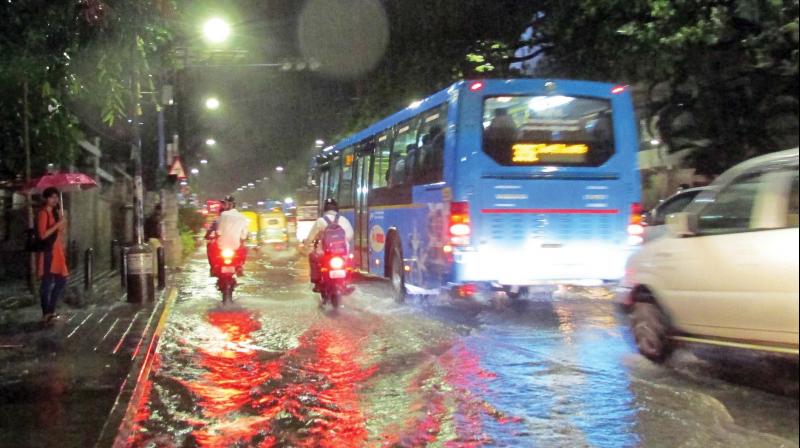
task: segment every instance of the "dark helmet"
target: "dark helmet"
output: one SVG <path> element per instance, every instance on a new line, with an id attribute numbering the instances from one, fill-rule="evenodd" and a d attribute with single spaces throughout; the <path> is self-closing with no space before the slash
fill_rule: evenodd
<path id="1" fill-rule="evenodd" d="M 323 211 L 324 210 L 325 212 L 330 211 L 334 211 L 338 212 L 339 210 L 338 204 L 336 200 L 332 198 L 329 198 L 325 200 Z"/>
<path id="2" fill-rule="evenodd" d="M 228 195 L 222 200 L 226 203 L 232 208 L 235 208 L 236 202 L 236 201 L 233 195 Z"/>

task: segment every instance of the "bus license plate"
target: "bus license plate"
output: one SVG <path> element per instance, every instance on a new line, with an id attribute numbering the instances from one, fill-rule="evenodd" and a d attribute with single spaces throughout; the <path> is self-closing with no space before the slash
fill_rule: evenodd
<path id="1" fill-rule="evenodd" d="M 331 270 L 330 273 L 330 278 L 333 279 L 341 279 L 346 277 L 346 271 L 344 270 Z"/>
<path id="2" fill-rule="evenodd" d="M 230 274 L 235 273 L 236 270 L 234 266 L 223 266 L 221 270 L 222 273 L 225 274 Z"/>

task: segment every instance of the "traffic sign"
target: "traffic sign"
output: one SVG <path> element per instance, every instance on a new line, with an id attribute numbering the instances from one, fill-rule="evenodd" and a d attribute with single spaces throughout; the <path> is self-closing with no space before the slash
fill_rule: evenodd
<path id="1" fill-rule="evenodd" d="M 168 176 L 175 176 L 178 180 L 183 180 L 187 179 L 187 177 L 179 156 L 175 156 L 169 169 Z"/>

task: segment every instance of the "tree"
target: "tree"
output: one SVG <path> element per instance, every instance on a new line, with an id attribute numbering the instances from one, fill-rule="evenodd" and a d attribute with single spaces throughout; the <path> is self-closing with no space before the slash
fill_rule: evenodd
<path id="1" fill-rule="evenodd" d="M 3 56 L 0 73 L 0 144 L 3 149 L 0 170 L 8 175 L 21 172 L 24 164 L 24 124 L 26 117 L 30 127 L 31 161 L 34 170 L 40 170 L 48 162 L 64 164 L 74 159 L 74 148 L 86 127 L 123 145 L 129 140 L 126 120 L 138 101 L 131 96 L 131 82 L 151 82 L 151 62 L 162 55 L 169 38 L 165 21 L 172 6 L 164 1 L 85 0 L 56 2 L 41 0 L 21 0 L 13 2 L 4 2 L 0 8 L 3 19 L 0 23 L 0 52 Z M 29 111 L 24 113 L 23 91 L 29 92 Z"/>
<path id="2" fill-rule="evenodd" d="M 646 86 L 648 108 L 643 112 L 672 151 L 692 149 L 689 161 L 700 173 L 715 174 L 748 157 L 797 145 L 798 133 L 798 2 L 794 0 L 705 0 L 686 2 L 663 0 L 576 0 L 568 2 L 552 0 L 540 3 L 541 15 L 532 24 L 537 33 L 531 38 L 546 52 L 548 63 L 541 74 L 580 78 L 621 81 Z"/>

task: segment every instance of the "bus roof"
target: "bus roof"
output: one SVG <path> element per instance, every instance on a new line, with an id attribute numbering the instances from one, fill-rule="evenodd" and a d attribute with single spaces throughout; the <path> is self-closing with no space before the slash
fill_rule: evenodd
<path id="1" fill-rule="evenodd" d="M 543 87 L 545 83 L 551 82 L 558 86 L 566 85 L 572 89 L 597 91 L 598 96 L 610 96 L 615 88 L 622 87 L 612 83 L 589 81 L 557 79 L 518 78 L 510 79 L 476 79 L 459 81 L 446 88 L 412 104 L 407 107 L 324 149 L 322 155 L 328 156 L 335 155 L 343 149 L 361 141 L 371 136 L 384 131 L 396 124 L 412 118 L 418 114 L 447 102 L 450 96 L 465 89 L 480 85 L 478 90 L 495 91 L 512 94 L 516 90 L 524 91 L 534 87 Z M 624 89 L 614 93 L 621 93 Z"/>

